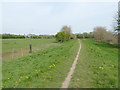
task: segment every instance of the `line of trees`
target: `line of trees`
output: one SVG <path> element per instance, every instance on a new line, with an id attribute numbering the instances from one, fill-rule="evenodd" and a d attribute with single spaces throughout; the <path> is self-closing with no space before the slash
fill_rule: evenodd
<path id="1" fill-rule="evenodd" d="M 8 34 L 1 34 L 1 38 L 4 39 L 15 39 L 19 38 L 20 39 L 24 39 L 26 37 L 24 35 L 20 35 Z"/>
<path id="2" fill-rule="evenodd" d="M 31 35 L 30 38 L 33 39 L 50 39 L 54 38 L 54 35 Z"/>
<path id="3" fill-rule="evenodd" d="M 94 38 L 93 32 L 88 33 L 86 32 L 85 32 L 81 34 L 76 34 L 76 38 L 80 39 L 81 38 Z"/>
<path id="4" fill-rule="evenodd" d="M 39 35 L 40 37 L 46 39 L 50 39 L 54 38 L 54 35 Z"/>
<path id="5" fill-rule="evenodd" d="M 0 38 L 5 39 L 23 39 L 27 38 L 36 39 L 42 39 L 40 38 L 45 39 L 50 39 L 54 38 L 54 35 L 38 35 L 32 34 L 26 35 L 22 35 L 8 34 L 0 34 Z"/>
<path id="6" fill-rule="evenodd" d="M 41 36 L 33 35 L 35 36 L 30 36 L 30 38 L 35 39 L 41 39 Z"/>

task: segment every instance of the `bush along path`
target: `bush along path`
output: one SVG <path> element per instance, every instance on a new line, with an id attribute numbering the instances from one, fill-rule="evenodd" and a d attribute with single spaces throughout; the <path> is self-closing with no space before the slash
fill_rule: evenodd
<path id="1" fill-rule="evenodd" d="M 73 73 L 75 69 L 76 65 L 79 55 L 81 49 L 81 45 L 80 40 L 78 40 L 80 45 L 78 52 L 72 65 L 72 67 L 71 67 L 69 72 L 65 80 L 62 84 L 62 88 L 68 88 L 69 84 L 70 81 Z"/>

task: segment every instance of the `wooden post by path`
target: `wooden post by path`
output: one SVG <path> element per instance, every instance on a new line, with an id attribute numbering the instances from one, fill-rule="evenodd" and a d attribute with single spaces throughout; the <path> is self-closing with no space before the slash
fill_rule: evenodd
<path id="1" fill-rule="evenodd" d="M 29 48 L 30 46 L 30 51 L 28 52 L 32 53 L 32 45 L 30 43 Z"/>
<path id="2" fill-rule="evenodd" d="M 21 48 L 21 56 L 23 56 L 23 48 Z"/>

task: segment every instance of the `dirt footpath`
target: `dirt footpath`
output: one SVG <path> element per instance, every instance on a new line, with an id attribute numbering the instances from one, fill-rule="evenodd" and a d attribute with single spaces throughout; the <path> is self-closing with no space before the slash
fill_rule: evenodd
<path id="1" fill-rule="evenodd" d="M 78 52 L 74 61 L 71 68 L 70 69 L 70 70 L 64 82 L 62 83 L 62 87 L 60 88 L 68 88 L 72 75 L 75 69 L 76 65 L 79 55 L 81 49 L 81 45 L 80 40 L 78 40 L 80 45 Z"/>

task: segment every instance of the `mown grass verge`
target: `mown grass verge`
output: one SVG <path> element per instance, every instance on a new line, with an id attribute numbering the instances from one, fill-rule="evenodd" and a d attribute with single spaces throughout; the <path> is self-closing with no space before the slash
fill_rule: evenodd
<path id="1" fill-rule="evenodd" d="M 31 54 L 32 55 L 26 56 L 18 59 L 10 60 L 12 61 L 8 60 L 2 62 L 2 82 L 3 80 L 2 84 L 2 88 L 60 88 L 62 84 L 62 83 L 65 79 L 66 76 L 69 71 L 70 67 L 71 67 L 78 50 L 79 46 L 78 40 L 71 40 L 62 44 L 59 44 L 55 46 L 52 46 L 48 48 L 41 51 L 36 52 Z"/>
<path id="2" fill-rule="evenodd" d="M 73 88 L 117 88 L 118 86 L 118 47 L 114 45 L 109 44 L 104 42 L 95 41 L 92 39 L 81 39 L 82 48 L 81 49 L 79 57 L 74 74 L 73 75 L 70 84 L 69 88 L 70 87 L 71 88 L 75 87 Z"/>

